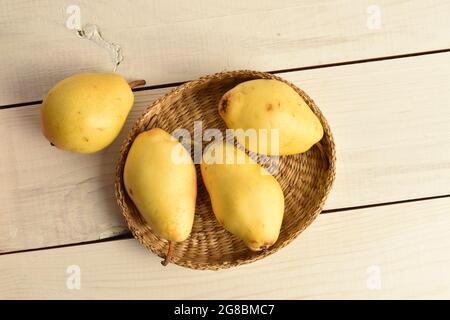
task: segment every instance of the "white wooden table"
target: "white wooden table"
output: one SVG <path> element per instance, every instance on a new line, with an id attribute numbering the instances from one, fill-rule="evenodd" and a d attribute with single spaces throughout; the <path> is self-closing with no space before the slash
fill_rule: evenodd
<path id="1" fill-rule="evenodd" d="M 205 0 L 135 1 L 42 1 L 4 0 L 0 5 L 0 252 L 0 298 L 94 298 L 184 299 L 197 298 L 450 298 L 450 1 L 348 1 L 303 1 L 293 0 L 209 1 Z M 335 137 L 337 148 L 337 178 L 322 215 L 288 247 L 261 261 L 234 269 L 215 272 L 189 270 L 173 265 L 163 268 L 158 258 L 147 251 L 132 238 L 116 205 L 113 194 L 114 166 L 122 139 L 143 108 L 172 88 L 174 84 L 214 72 L 241 68 L 275 72 L 307 91 L 327 117 Z M 111 71 L 112 63 L 107 52 L 91 41 L 80 39 L 65 25 L 75 12 L 71 5 L 78 5 L 82 25 L 89 23 L 98 24 L 105 38 L 123 47 L 124 60 L 117 70 L 130 80 L 145 78 L 149 87 L 136 93 L 136 103 L 121 136 L 106 150 L 91 156 L 72 154 L 51 148 L 40 132 L 39 115 L 40 100 L 51 86 L 68 75 L 84 71 Z"/>

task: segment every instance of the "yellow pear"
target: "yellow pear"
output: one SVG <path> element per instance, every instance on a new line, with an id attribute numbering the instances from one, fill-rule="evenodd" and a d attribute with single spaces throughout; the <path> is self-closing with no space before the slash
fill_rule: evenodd
<path id="1" fill-rule="evenodd" d="M 129 85 L 122 76 L 112 73 L 81 73 L 67 78 L 56 84 L 48 93 L 43 101 L 41 109 L 41 118 L 42 130 L 45 136 L 52 144 L 61 149 L 82 153 L 92 153 L 107 147 L 118 135 L 124 124 L 134 102 L 134 96 Z"/>
<path id="2" fill-rule="evenodd" d="M 163 129 L 155 128 L 139 134 L 135 139 L 128 153 L 124 169 L 124 181 L 125 189 L 144 219 L 155 233 L 166 240 L 177 242 L 185 240 L 189 235 L 193 226 L 197 189 L 196 173 L 194 164 L 188 151 L 174 138 Z"/>
<path id="3" fill-rule="evenodd" d="M 245 242 L 250 249 L 256 251 L 268 248 L 277 241 L 282 223 L 284 211 L 284 197 L 282 189 L 278 182 L 272 175 L 239 149 L 228 143 L 214 142 L 203 154 L 201 166 L 201 172 L 203 180 L 210 197 L 213 211 L 218 221 L 227 230 Z"/>
<path id="4" fill-rule="evenodd" d="M 320 121 L 299 94 L 292 88 L 284 82 L 266 79 L 257 79 L 241 83 L 230 90 L 221 98 L 219 105 L 219 113 L 229 129 L 243 129 L 235 133 L 236 139 L 248 150 L 267 155 L 288 155 L 306 152 L 323 137 L 323 129 Z M 250 134 L 245 135 L 247 129 L 256 129 L 255 139 L 249 138 Z"/>

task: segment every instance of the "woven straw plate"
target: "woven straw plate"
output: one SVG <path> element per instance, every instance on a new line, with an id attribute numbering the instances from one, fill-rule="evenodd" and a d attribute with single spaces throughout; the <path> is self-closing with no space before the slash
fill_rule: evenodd
<path id="1" fill-rule="evenodd" d="M 118 204 L 126 220 L 131 231 L 141 244 L 163 259 L 168 251 L 168 242 L 156 236 L 144 221 L 125 191 L 123 180 L 123 170 L 127 154 L 135 137 L 141 132 L 158 126 L 169 133 L 178 128 L 188 129 L 193 137 L 193 121 L 203 120 L 203 130 L 210 128 L 227 129 L 218 113 L 218 104 L 223 94 L 241 82 L 259 78 L 280 80 L 288 84 L 301 95 L 321 121 L 324 129 L 324 136 L 320 143 L 303 154 L 280 157 L 276 177 L 284 191 L 285 199 L 285 210 L 283 223 L 278 241 L 269 249 L 259 252 L 251 252 L 242 241 L 225 230 L 217 221 L 212 211 L 209 196 L 203 184 L 198 164 L 197 169 L 198 192 L 196 212 L 192 233 L 188 239 L 174 245 L 171 262 L 181 266 L 197 269 L 210 269 L 214 270 L 231 267 L 252 262 L 272 254 L 288 244 L 314 220 L 320 212 L 332 185 L 335 175 L 335 147 L 330 129 L 324 117 L 313 101 L 306 93 L 285 80 L 271 74 L 253 71 L 243 70 L 214 74 L 183 84 L 156 101 L 144 111 L 131 130 L 122 145 L 116 169 L 115 191 Z"/>

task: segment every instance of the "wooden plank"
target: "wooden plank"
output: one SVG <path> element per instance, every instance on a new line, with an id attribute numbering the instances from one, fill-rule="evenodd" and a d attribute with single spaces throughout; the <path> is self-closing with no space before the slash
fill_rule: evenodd
<path id="1" fill-rule="evenodd" d="M 326 116 L 333 130 L 337 146 L 337 172 L 336 183 L 326 204 L 326 210 L 440 195 L 450 194 L 450 110 L 448 106 L 450 95 L 447 85 L 450 81 L 450 53 L 433 55 L 280 74 L 310 93 Z M 51 148 L 40 133 L 38 106 L 33 106 L 0 110 L 0 150 L 0 203 L 0 250 L 4 252 L 99 239 L 127 231 L 123 220 L 116 207 L 113 192 L 114 167 L 120 144 L 127 131 L 145 106 L 169 89 L 138 91 L 134 109 L 121 136 L 112 146 L 95 155 L 77 155 Z"/>
<path id="2" fill-rule="evenodd" d="M 22 298 L 95 299 L 265 299 L 384 298 L 434 298 L 450 299 L 450 213 L 450 198 L 445 198 L 320 215 L 316 221 L 290 245 L 274 255 L 252 264 L 229 270 L 219 271 L 195 271 L 171 265 L 164 269 L 160 264 L 159 258 L 149 253 L 133 239 L 7 255 L 0 256 L 0 299 Z M 65 272 L 71 265 L 80 266 L 80 289 L 68 289 L 66 282 L 70 275 Z"/>
<path id="3" fill-rule="evenodd" d="M 0 29 L 9 31 L 1 33 L 2 47 L 0 51 L 0 105 L 39 100 L 56 82 L 73 73 L 94 70 L 111 71 L 112 67 L 109 55 L 106 51 L 90 41 L 78 39 L 74 31 L 66 28 L 66 22 L 70 15 L 65 12 L 69 5 L 76 4 L 80 7 L 81 24 L 94 23 L 99 25 L 105 38 L 122 46 L 125 59 L 118 71 L 130 79 L 143 78 L 150 84 L 170 83 L 192 79 L 207 73 L 242 68 L 269 71 L 426 51 L 448 48 L 448 31 L 450 27 L 450 3 L 446 1 L 408 1 L 380 0 L 375 3 L 379 6 L 374 8 L 372 0 L 352 1 L 348 0 L 305 2 L 293 0 L 262 0 L 212 2 L 205 0 L 186 1 L 176 0 L 153 2 L 141 0 L 129 5 L 119 0 L 105 2 L 81 0 L 74 2 L 11 0 L 1 1 L 0 20 Z M 379 15 L 381 19 L 380 29 L 374 19 Z"/>

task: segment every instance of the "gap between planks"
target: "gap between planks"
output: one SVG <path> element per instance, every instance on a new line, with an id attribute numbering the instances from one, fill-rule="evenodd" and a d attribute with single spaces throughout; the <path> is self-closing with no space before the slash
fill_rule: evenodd
<path id="1" fill-rule="evenodd" d="M 21 250 L 13 251 L 2 253 L 0 251 L 0 256 L 21 253 L 37 251 L 44 250 L 64 248 L 69 247 L 89 245 L 94 244 L 127 239 L 133 239 L 131 232 L 103 239 L 89 241 L 52 246 Z M 450 195 L 443 195 L 441 196 L 437 196 L 421 198 L 402 200 L 393 202 L 381 203 L 369 205 L 353 207 L 323 210 L 320 214 L 330 214 L 347 211 L 364 209 L 378 207 L 394 205 L 406 203 L 425 201 L 447 198 L 450 197 Z"/>
<path id="2" fill-rule="evenodd" d="M 294 68 L 277 70 L 271 71 L 267 71 L 268 73 L 275 74 L 287 73 L 308 70 L 342 66 L 357 64 L 374 62 L 386 60 L 409 58 L 414 57 L 426 55 L 443 53 L 450 52 L 450 48 L 448 49 L 444 49 L 413 53 L 403 54 L 381 57 L 356 60 L 343 62 L 331 63 L 316 65 Z M 177 82 L 169 83 L 165 83 L 156 85 L 144 86 L 132 89 L 135 92 L 149 90 L 160 89 L 180 86 L 180 85 L 193 80 L 188 80 L 186 81 Z M 41 104 L 43 100 L 36 100 L 38 101 L 33 101 L 14 104 L 4 105 L 0 105 L 0 110 L 4 109 Z"/>
<path id="3" fill-rule="evenodd" d="M 219 71 L 247 68 L 257 70 L 288 70 L 293 68 L 435 50 L 448 48 L 448 31 L 450 24 L 450 3 L 437 0 L 423 1 L 417 0 L 409 1 L 381 0 L 376 3 L 376 9 L 380 9 L 379 26 L 374 28 L 371 23 L 376 16 L 367 11 L 373 4 L 370 0 L 358 1 L 349 5 L 349 0 L 329 1 L 318 3 L 301 3 L 295 0 L 271 1 L 250 0 L 244 4 L 237 1 L 222 3 L 201 0 L 194 3 L 178 0 L 171 0 L 153 4 L 143 1 L 133 2 L 133 6 L 124 6 L 120 0 L 112 0 L 107 3 L 79 0 L 76 5 L 80 8 L 82 24 L 97 23 L 106 39 L 120 44 L 124 51 L 125 58 L 119 70 L 127 79 L 145 79 L 148 84 L 171 83 L 188 80 Z M 10 32 L 2 35 L 4 39 L 0 59 L 0 105 L 6 105 L 27 101 L 39 101 L 53 84 L 71 74 L 83 71 L 111 71 L 113 66 L 107 53 L 90 41 L 78 39 L 75 32 L 67 29 L 65 25 L 70 15 L 66 14 L 67 4 L 56 4 L 51 0 L 21 3 L 18 10 L 18 2 L 13 0 L 1 1 L 4 9 L 0 11 L 0 27 Z"/>
<path id="4" fill-rule="evenodd" d="M 128 299 L 297 299 L 336 298 L 343 299 L 366 298 L 440 298 L 448 299 L 450 295 L 450 240 L 448 233 L 450 226 L 450 198 L 397 204 L 386 207 L 377 207 L 348 211 L 340 215 L 322 215 L 294 241 L 288 246 L 262 260 L 235 268 L 217 271 L 196 271 L 174 265 L 164 268 L 159 264 L 160 259 L 146 250 L 135 240 L 125 240 L 36 252 L 31 252 L 0 257 L 0 297 L 4 299 L 24 298 L 109 299 L 113 298 Z M 71 277 L 68 266 L 77 266 L 81 272 L 80 290 L 72 290 L 66 285 Z"/>

